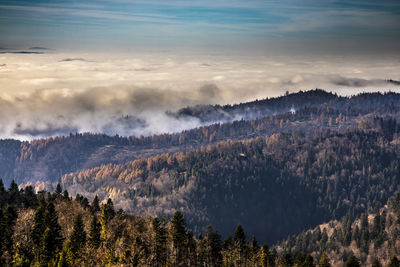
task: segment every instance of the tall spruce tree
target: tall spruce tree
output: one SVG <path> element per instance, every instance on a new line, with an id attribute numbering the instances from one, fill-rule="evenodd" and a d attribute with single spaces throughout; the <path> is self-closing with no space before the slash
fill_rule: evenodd
<path id="1" fill-rule="evenodd" d="M 275 262 L 275 256 L 269 249 L 267 245 L 263 245 L 260 250 L 260 266 L 263 267 L 270 267 L 274 266 Z"/>
<path id="2" fill-rule="evenodd" d="M 0 177 L 0 194 L 5 192 L 5 189 L 4 184 L 2 179 Z"/>
<path id="3" fill-rule="evenodd" d="M 183 266 L 184 264 L 185 248 L 184 243 L 185 245 L 186 231 L 186 223 L 184 219 L 183 215 L 181 211 L 176 211 L 174 214 L 170 224 L 170 228 L 169 231 L 172 242 L 173 252 L 172 258 L 172 262 L 173 266 Z"/>
<path id="4" fill-rule="evenodd" d="M 110 199 L 108 199 L 107 203 L 102 205 L 101 212 L 101 233 L 103 240 L 107 240 L 108 238 L 107 227 L 110 220 L 114 218 L 115 214 L 114 206 L 112 200 Z"/>
<path id="5" fill-rule="evenodd" d="M 3 250 L 2 248 L 3 253 L 7 251 L 10 255 L 12 255 L 13 241 L 12 237 L 13 237 L 14 230 L 14 226 L 17 218 L 17 214 L 15 210 L 12 206 L 8 206 L 5 210 L 2 217 L 3 217 L 1 223 L 1 228 L 3 238 L 2 242 Z"/>
<path id="6" fill-rule="evenodd" d="M 61 251 L 63 244 L 63 238 L 61 232 L 61 228 L 58 222 L 58 217 L 53 203 L 49 202 L 44 210 L 42 206 L 37 209 L 35 215 L 34 238 L 35 236 L 34 242 L 37 246 L 37 242 L 39 241 L 39 248 L 36 255 L 39 259 L 41 266 L 46 266 L 52 262 L 57 255 Z"/>
<path id="7" fill-rule="evenodd" d="M 60 184 L 58 183 L 56 187 L 55 194 L 57 195 L 61 195 L 62 193 L 62 188 Z"/>
<path id="8" fill-rule="evenodd" d="M 233 240 L 234 244 L 235 254 L 234 256 L 236 261 L 238 265 L 242 265 L 244 263 L 246 244 L 246 237 L 242 226 L 239 224 L 236 229 L 234 235 Z"/>
<path id="9" fill-rule="evenodd" d="M 56 252 L 61 250 L 63 245 L 63 241 L 64 239 L 62 236 L 61 232 L 61 228 L 58 222 L 58 216 L 55 210 L 54 204 L 51 202 L 47 204 L 46 208 L 46 212 L 44 218 L 44 222 L 46 226 L 50 229 L 52 238 L 53 238 L 52 245 L 52 251 Z"/>
<path id="10" fill-rule="evenodd" d="M 222 248 L 222 243 L 221 236 L 215 231 L 212 230 L 214 229 L 210 226 L 206 227 L 205 235 L 207 254 L 207 258 L 210 265 L 211 266 L 221 266 L 222 264 L 222 256 L 221 252 Z"/>
<path id="11" fill-rule="evenodd" d="M 166 245 L 167 237 L 167 231 L 165 227 L 165 221 L 163 220 L 159 220 L 157 217 L 152 220 L 152 226 L 154 235 L 153 240 L 153 261 L 156 267 L 157 266 L 165 266 L 165 265 L 167 261 L 167 243 Z"/>
<path id="12" fill-rule="evenodd" d="M 346 267 L 360 267 L 361 265 L 360 261 L 353 253 L 348 259 L 345 264 Z"/>
<path id="13" fill-rule="evenodd" d="M 319 267 L 331 267 L 330 261 L 326 253 L 324 252 L 323 252 L 320 258 Z"/>
<path id="14" fill-rule="evenodd" d="M 99 248 L 99 247 L 101 243 L 101 225 L 98 220 L 96 215 L 93 215 L 91 220 L 89 234 L 88 243 L 90 247 L 95 249 Z"/>
<path id="15" fill-rule="evenodd" d="M 58 267 L 79 266 L 84 265 L 81 259 L 83 254 L 84 247 L 86 242 L 86 233 L 84 229 L 84 226 L 81 214 L 77 214 L 74 219 L 73 229 L 69 237 L 68 241 L 61 254 L 60 253 L 60 258 L 58 263 Z"/>
<path id="16" fill-rule="evenodd" d="M 77 257 L 79 256 L 78 253 L 81 249 L 82 250 L 86 243 L 86 237 L 87 239 L 86 233 L 84 229 L 84 226 L 81 213 L 75 216 L 74 220 L 73 229 L 68 241 L 68 244 L 67 244 L 70 248 L 72 253 Z"/>
<path id="17" fill-rule="evenodd" d="M 34 218 L 34 223 L 33 228 L 31 233 L 31 237 L 34 245 L 34 252 L 36 260 L 37 262 L 39 259 L 41 242 L 43 235 L 44 231 L 46 230 L 46 226 L 44 222 L 45 208 L 45 207 L 42 202 L 35 211 Z"/>
<path id="18" fill-rule="evenodd" d="M 259 255 L 259 250 L 260 248 L 256 239 L 254 235 L 253 234 L 251 241 L 250 240 L 249 254 L 250 262 L 252 266 L 256 266 L 257 264 L 258 259 Z"/>
<path id="19" fill-rule="evenodd" d="M 52 230 L 48 227 L 47 227 L 44 232 L 41 240 L 40 247 L 40 258 L 39 263 L 41 267 L 46 267 L 50 265 L 51 266 L 52 259 L 56 254 L 56 252 L 54 248 L 54 242 L 52 234 Z"/>
<path id="20" fill-rule="evenodd" d="M 188 231 L 186 232 L 185 247 L 185 259 L 184 264 L 187 266 L 196 266 L 197 262 L 197 244 L 194 238 L 192 231 Z"/>
<path id="21" fill-rule="evenodd" d="M 100 211 L 99 199 L 97 195 L 96 195 L 93 200 L 91 204 L 91 205 L 90 209 L 92 213 L 96 213 L 96 212 Z"/>

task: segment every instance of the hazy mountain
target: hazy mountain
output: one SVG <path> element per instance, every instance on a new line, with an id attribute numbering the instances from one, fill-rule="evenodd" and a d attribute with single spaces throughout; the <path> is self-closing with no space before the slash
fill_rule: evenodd
<path id="1" fill-rule="evenodd" d="M 365 93 L 350 97 L 342 97 L 335 94 L 319 89 L 308 91 L 301 91 L 297 93 L 287 93 L 283 96 L 232 105 L 227 105 L 223 106 L 217 105 L 201 105 L 192 107 L 188 107 L 181 109 L 174 113 L 168 113 L 179 118 L 194 117 L 199 119 L 204 122 L 209 122 L 244 119 L 252 119 L 289 112 L 294 112 L 304 107 L 328 107 L 341 110 L 354 109 L 365 111 L 371 108 L 376 108 L 377 105 L 399 105 L 400 95 L 395 93 L 389 93 L 385 94 L 377 93 Z M 396 83 L 393 79 L 387 82 Z"/>
<path id="2" fill-rule="evenodd" d="M 87 169 L 109 163 L 123 163 L 144 157 L 148 157 L 163 153 L 169 153 L 181 151 L 187 151 L 228 139 L 239 140 L 281 132 L 309 131 L 322 128 L 341 129 L 356 125 L 363 119 L 368 119 L 375 116 L 392 116 L 398 119 L 400 106 L 399 94 L 392 93 L 382 94 L 378 93 L 370 94 L 363 94 L 347 98 L 334 95 L 321 90 L 313 90 L 264 100 L 224 107 L 210 106 L 205 110 L 213 110 L 209 113 L 195 107 L 188 109 L 193 111 L 190 116 L 196 116 L 205 121 L 211 121 L 229 120 L 235 118 L 258 118 L 253 120 L 245 120 L 229 121 L 225 123 L 217 123 L 173 134 L 164 134 L 145 137 L 132 137 L 109 136 L 89 133 L 35 140 L 28 142 L 23 142 L 15 140 L 0 140 L 0 175 L 8 185 L 13 178 L 20 183 L 41 181 L 48 182 L 57 182 L 64 174 Z M 174 116 L 189 116 L 187 112 L 180 111 Z"/>

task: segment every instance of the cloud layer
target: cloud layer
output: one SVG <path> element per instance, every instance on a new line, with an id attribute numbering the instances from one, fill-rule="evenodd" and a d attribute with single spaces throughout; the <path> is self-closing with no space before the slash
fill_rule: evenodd
<path id="1" fill-rule="evenodd" d="M 400 85 L 385 81 L 389 79 L 399 80 L 397 68 L 399 59 L 391 57 L 386 59 L 328 58 L 255 57 L 215 56 L 177 56 L 165 54 L 116 55 L 74 54 L 61 54 L 55 52 L 40 55 L 22 54 L 0 54 L 0 138 L 9 138 L 30 139 L 58 135 L 67 135 L 71 132 L 90 132 L 125 135 L 148 135 L 158 133 L 179 131 L 201 125 L 195 120 L 179 120 L 166 115 L 167 110 L 173 111 L 185 106 L 200 104 L 222 104 L 243 102 L 251 100 L 280 95 L 287 91 L 309 90 L 317 87 L 347 95 L 365 91 L 389 90 L 398 91 Z"/>

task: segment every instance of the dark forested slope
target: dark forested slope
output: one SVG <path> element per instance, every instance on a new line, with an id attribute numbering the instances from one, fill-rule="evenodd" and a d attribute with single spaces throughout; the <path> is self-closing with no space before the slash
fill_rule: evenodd
<path id="1" fill-rule="evenodd" d="M 171 214 L 177 209 L 183 210 L 188 216 L 188 223 L 196 230 L 210 223 L 224 234 L 240 223 L 263 240 L 272 242 L 317 224 L 336 218 L 340 218 L 346 214 L 356 215 L 368 210 L 384 205 L 400 185 L 399 159 L 400 149 L 399 125 L 392 119 L 376 119 L 361 123 L 357 129 L 350 129 L 343 132 L 319 131 L 305 135 L 301 132 L 275 134 L 265 137 L 242 141 L 226 141 L 188 153 L 164 154 L 119 165 L 110 164 L 77 173 L 66 174 L 62 179 L 63 186 L 73 193 L 80 193 L 92 198 L 96 193 L 101 199 L 112 198 L 117 205 L 131 212 L 160 215 Z"/>
<path id="2" fill-rule="evenodd" d="M 383 266 L 397 266 L 395 265 L 388 265 L 393 256 L 399 253 L 400 249 L 400 194 L 396 193 L 388 202 L 384 207 L 380 209 L 376 208 L 374 212 L 365 213 L 353 219 L 348 215 L 344 216 L 341 220 L 337 220 L 324 224 L 318 226 L 314 229 L 302 232 L 300 235 L 289 238 L 277 246 L 277 251 L 284 251 L 294 255 L 301 253 L 309 253 L 315 258 L 319 258 L 324 251 L 329 257 L 333 266 L 340 266 L 354 254 L 364 266 L 372 266 L 378 262 Z"/>

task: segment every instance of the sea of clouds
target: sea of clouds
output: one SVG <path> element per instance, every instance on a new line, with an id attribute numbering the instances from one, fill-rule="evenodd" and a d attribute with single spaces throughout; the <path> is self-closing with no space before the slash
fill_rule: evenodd
<path id="1" fill-rule="evenodd" d="M 319 88 L 345 95 L 350 95 L 366 91 L 398 91 L 400 86 L 387 82 L 388 79 L 399 80 L 398 66 L 400 62 L 399 58 L 354 58 L 335 56 L 319 57 L 315 59 L 311 57 L 250 57 L 230 55 L 218 56 L 180 56 L 165 54 L 142 54 L 108 55 L 91 53 L 87 54 L 73 54 L 49 52 L 41 54 L 9 54 L 5 53 L 0 55 L 0 138 L 15 138 L 23 140 L 80 132 L 105 133 L 111 135 L 134 136 L 180 131 L 201 125 L 197 119 L 178 119 L 166 114 L 166 111 L 173 111 L 186 106 L 201 104 L 229 104 L 282 95 L 287 91 L 292 92 Z"/>

